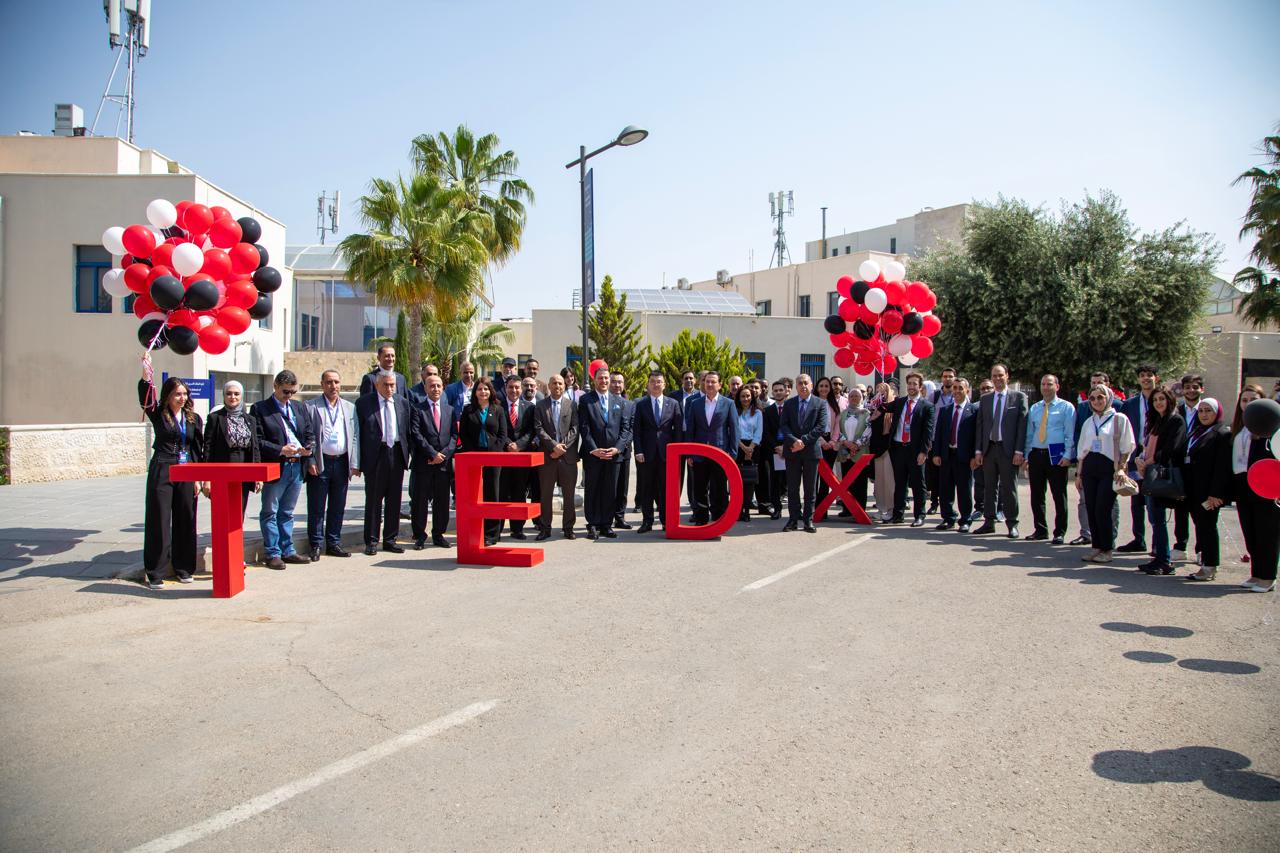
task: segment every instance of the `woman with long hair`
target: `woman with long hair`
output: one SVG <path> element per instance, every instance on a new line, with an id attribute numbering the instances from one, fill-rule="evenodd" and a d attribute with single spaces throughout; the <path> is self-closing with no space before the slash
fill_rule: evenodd
<path id="1" fill-rule="evenodd" d="M 153 452 L 148 468 L 144 524 L 144 564 L 147 586 L 152 589 L 163 589 L 162 574 L 170 562 L 180 583 L 190 583 L 196 566 L 196 484 L 192 482 L 171 482 L 170 467 L 175 464 L 205 461 L 202 423 L 194 408 L 188 387 L 178 377 L 169 377 L 157 394 L 153 382 L 150 354 L 144 355 L 143 374 L 138 385 L 139 402 L 154 431 Z"/>
<path id="2" fill-rule="evenodd" d="M 755 392 L 749 384 L 743 384 L 735 394 L 734 401 L 737 419 L 739 444 L 737 455 L 737 461 L 740 469 L 754 469 L 758 482 L 760 477 L 767 477 L 772 468 L 766 468 L 765 463 L 772 461 L 759 451 L 763 435 L 763 415 L 758 404 Z M 754 483 L 747 483 L 747 476 L 744 476 L 744 495 L 739 521 L 751 522 L 750 509 L 748 497 L 754 490 Z"/>
<path id="3" fill-rule="evenodd" d="M 1183 463 L 1186 452 L 1187 430 L 1186 423 L 1177 409 L 1176 399 L 1168 389 L 1161 386 L 1151 392 L 1141 452 L 1135 460 L 1141 492 L 1144 496 L 1148 517 L 1152 528 L 1154 558 L 1137 569 L 1148 574 L 1168 575 L 1173 573 L 1167 522 L 1167 510 L 1178 502 L 1149 494 L 1147 484 L 1158 466 L 1167 471 Z"/>
<path id="4" fill-rule="evenodd" d="M 876 396 L 871 402 L 869 420 L 871 429 L 867 451 L 874 455 L 874 493 L 877 511 L 873 521 L 887 523 L 892 520 L 895 483 L 892 465 L 888 451 L 892 440 L 894 414 L 886 410 L 895 397 L 894 388 L 887 382 L 881 382 L 876 387 Z"/>
<path id="5" fill-rule="evenodd" d="M 460 445 L 457 453 L 484 451 L 504 451 L 515 448 L 509 437 L 508 422 L 491 380 L 486 376 L 478 377 L 473 386 L 470 400 L 463 409 L 459 419 L 459 431 Z M 499 467 L 485 467 L 483 474 L 483 499 L 488 502 L 498 500 Z M 503 524 L 503 519 L 485 519 L 485 545 L 495 545 L 499 540 Z"/>
<path id="6" fill-rule="evenodd" d="M 256 419 L 249 411 L 243 400 L 244 394 L 242 383 L 230 379 L 223 386 L 223 407 L 210 412 L 204 427 L 204 441 L 207 457 L 206 461 L 220 463 L 261 462 L 260 447 L 261 428 Z M 242 493 L 242 518 L 246 507 L 250 491 L 260 491 L 261 483 L 244 482 Z M 206 487 L 202 492 L 208 498 L 209 493 Z"/>
<path id="7" fill-rule="evenodd" d="M 1232 440 L 1229 429 L 1223 422 L 1223 408 L 1215 398 L 1202 397 L 1196 407 L 1195 421 L 1187 441 L 1187 449 L 1182 466 L 1186 500 L 1195 530 L 1197 549 L 1200 553 L 1201 567 L 1188 578 L 1197 581 L 1209 581 L 1215 578 L 1220 562 L 1218 522 L 1220 508 L 1231 501 L 1231 460 Z"/>
<path id="8" fill-rule="evenodd" d="M 834 472 L 840 448 L 839 423 L 840 410 L 838 397 L 831 379 L 826 376 L 815 380 L 813 396 L 823 401 L 827 408 L 827 428 L 819 442 L 823 459 Z M 814 505 L 819 504 L 830 490 L 823 479 L 819 478 Z"/>
<path id="9" fill-rule="evenodd" d="M 564 393 L 566 397 L 576 404 L 584 392 L 577 386 L 575 370 L 567 366 L 561 369 L 560 374 L 565 383 L 566 389 Z"/>
<path id="10" fill-rule="evenodd" d="M 1269 592 L 1275 590 L 1277 571 L 1277 560 L 1280 555 L 1280 510 L 1275 501 L 1258 496 L 1248 484 L 1248 470 L 1251 465 L 1261 460 L 1273 457 L 1269 436 L 1255 436 L 1244 426 L 1243 413 L 1248 404 L 1266 395 L 1261 386 L 1250 384 L 1243 389 L 1237 402 L 1233 423 L 1232 468 L 1234 479 L 1233 494 L 1247 551 L 1246 560 L 1251 566 L 1251 576 L 1240 586 L 1253 592 Z"/>

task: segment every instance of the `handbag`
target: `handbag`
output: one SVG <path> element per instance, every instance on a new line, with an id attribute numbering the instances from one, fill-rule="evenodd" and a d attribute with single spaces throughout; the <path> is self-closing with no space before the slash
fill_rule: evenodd
<path id="1" fill-rule="evenodd" d="M 1145 494 L 1158 499 L 1179 501 L 1185 499 L 1185 486 L 1181 470 L 1176 467 L 1164 464 L 1149 466 L 1147 475 L 1144 479 L 1143 486 Z"/>
<path id="2" fill-rule="evenodd" d="M 1136 496 L 1139 491 L 1138 483 L 1131 478 L 1124 470 L 1116 472 L 1113 481 L 1113 491 L 1118 495 L 1128 497 Z M 1118 428 L 1113 428 L 1113 446 L 1114 458 L 1118 461 L 1121 457 L 1119 432 Z"/>
<path id="3" fill-rule="evenodd" d="M 758 482 L 759 469 L 754 461 L 742 462 L 738 463 L 741 479 L 744 485 L 754 484 Z"/>

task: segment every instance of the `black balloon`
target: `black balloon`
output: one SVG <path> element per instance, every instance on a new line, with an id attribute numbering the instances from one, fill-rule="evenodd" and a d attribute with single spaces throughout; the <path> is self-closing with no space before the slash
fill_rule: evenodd
<path id="1" fill-rule="evenodd" d="M 260 262 L 258 268 L 259 270 L 267 266 L 269 262 L 269 255 L 265 247 L 255 243 L 254 247 L 259 252 Z"/>
<path id="2" fill-rule="evenodd" d="M 875 332 L 875 327 L 868 324 L 860 320 L 855 320 L 853 327 L 853 334 L 860 339 L 867 340 L 871 338 Z"/>
<path id="3" fill-rule="evenodd" d="M 248 243 L 255 244 L 261 239 L 262 232 L 260 224 L 256 220 L 251 217 L 246 216 L 237 220 L 242 230 L 242 235 L 241 240 Z"/>
<path id="4" fill-rule="evenodd" d="M 902 334 L 909 335 L 913 335 L 921 331 L 923 327 L 923 320 L 922 315 L 917 312 L 909 312 L 904 316 L 901 331 Z"/>
<path id="5" fill-rule="evenodd" d="M 272 310 L 272 297 L 270 293 L 260 293 L 256 303 L 247 310 L 251 318 L 259 320 L 264 319 L 270 315 Z"/>
<path id="6" fill-rule="evenodd" d="M 1280 427 L 1280 403 L 1268 398 L 1262 398 L 1252 402 L 1246 406 L 1243 415 L 1244 425 L 1254 437 L 1270 438 Z"/>
<path id="7" fill-rule="evenodd" d="M 140 325 L 137 333 L 139 342 L 144 348 L 152 346 L 152 340 L 156 339 L 153 349 L 160 349 L 166 346 L 167 338 L 164 330 L 164 321 L 158 319 L 146 320 Z M 160 332 L 158 340 L 155 336 Z"/>
<path id="8" fill-rule="evenodd" d="M 187 232 L 175 225 L 161 230 L 165 236 L 170 238 L 175 237 L 187 237 Z"/>
<path id="9" fill-rule="evenodd" d="M 182 282 L 174 276 L 161 276 L 154 280 L 150 287 L 150 294 L 157 307 L 163 310 L 171 310 L 177 308 L 182 302 L 185 292 Z"/>
<path id="10" fill-rule="evenodd" d="M 846 331 L 847 327 L 846 321 L 837 314 L 832 314 L 827 317 L 824 322 L 824 327 L 828 333 L 833 335 L 842 333 Z"/>
<path id="11" fill-rule="evenodd" d="M 194 353 L 199 345 L 199 338 L 195 330 L 185 326 L 172 326 L 167 331 L 169 348 L 176 354 L 183 355 Z"/>
<path id="12" fill-rule="evenodd" d="M 193 282 L 188 286 L 184 299 L 184 304 L 189 308 L 196 311 L 210 310 L 216 306 L 220 296 L 217 286 L 212 281 L 202 279 Z"/>
<path id="13" fill-rule="evenodd" d="M 260 293 L 272 293 L 279 289 L 282 283 L 282 278 L 278 270 L 272 267 L 262 267 L 254 273 L 252 279 L 255 286 Z"/>
<path id="14" fill-rule="evenodd" d="M 870 288 L 869 283 L 859 280 L 854 282 L 850 289 L 850 297 L 856 302 L 860 304 L 864 302 L 866 294 Z"/>

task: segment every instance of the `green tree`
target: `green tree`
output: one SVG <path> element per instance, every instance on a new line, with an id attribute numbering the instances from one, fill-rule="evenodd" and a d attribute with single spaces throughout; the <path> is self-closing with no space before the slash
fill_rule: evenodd
<path id="1" fill-rule="evenodd" d="M 1234 278 L 1235 283 L 1249 290 L 1241 300 L 1239 309 L 1242 316 L 1256 328 L 1270 327 L 1280 323 L 1280 134 L 1266 137 L 1263 141 L 1262 152 L 1267 161 L 1265 166 L 1251 168 L 1239 176 L 1234 184 L 1247 183 L 1252 186 L 1252 196 L 1240 234 L 1241 238 L 1252 236 L 1256 240 L 1249 256 L 1253 264 L 1240 270 Z"/>
<path id="2" fill-rule="evenodd" d="M 635 397 L 645 385 L 652 362 L 652 352 L 645 342 L 637 321 L 628 313 L 626 296 L 616 294 L 611 276 L 605 275 L 597 299 L 588 309 L 588 335 L 592 357 L 602 359 L 609 365 L 611 372 L 620 371 L 624 374 L 628 396 Z M 571 347 L 570 352 L 574 356 L 581 359 L 581 347 Z M 584 376 L 582 387 L 589 387 L 589 383 Z"/>
<path id="3" fill-rule="evenodd" d="M 478 306 L 472 305 L 459 316 L 449 321 L 442 321 L 430 313 L 424 318 L 423 343 L 423 359 L 434 363 L 440 368 L 442 377 L 447 382 L 457 373 L 461 363 L 468 358 L 480 366 L 494 364 L 503 357 L 505 350 L 503 344 L 512 342 L 514 336 L 510 328 L 504 324 L 481 321 Z"/>
<path id="4" fill-rule="evenodd" d="M 944 324 L 936 340 L 935 362 L 953 364 L 971 377 L 985 376 L 993 362 L 1006 362 L 1014 379 L 1035 385 L 1043 373 L 1056 373 L 1067 387 L 1083 387 L 1092 371 L 1099 368 L 1122 380 L 1132 377 L 1137 366 L 1148 361 L 1170 371 L 1193 362 L 1199 343 L 1193 328 L 1202 311 L 1220 249 L 1204 234 L 1190 232 L 1182 223 L 1154 233 L 1138 234 L 1116 196 L 1106 192 L 1051 215 L 1020 200 L 1005 199 L 973 205 L 962 245 L 944 244 L 911 263 L 910 277 L 928 282 L 940 296 L 936 312 Z"/>
<path id="5" fill-rule="evenodd" d="M 671 343 L 661 346 L 654 357 L 656 368 L 663 372 L 668 388 L 680 388 L 682 374 L 688 370 L 698 371 L 715 370 L 721 374 L 722 384 L 726 384 L 730 376 L 737 375 L 748 381 L 756 375 L 748 368 L 743 351 L 726 338 L 718 342 L 713 334 L 704 330 L 694 333 L 685 328 Z"/>
<path id="6" fill-rule="evenodd" d="M 394 343 L 396 351 L 396 357 L 394 369 L 408 379 L 417 372 L 408 369 L 410 362 L 408 354 L 409 348 L 409 339 L 406 315 L 404 311 L 398 311 L 397 316 L 397 322 Z"/>

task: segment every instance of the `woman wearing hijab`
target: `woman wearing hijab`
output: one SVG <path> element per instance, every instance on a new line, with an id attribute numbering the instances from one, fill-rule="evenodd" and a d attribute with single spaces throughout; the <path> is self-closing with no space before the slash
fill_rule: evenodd
<path id="1" fill-rule="evenodd" d="M 1142 451 L 1134 461 L 1153 534 L 1154 558 L 1137 568 L 1148 574 L 1168 575 L 1173 573 L 1167 522 L 1167 510 L 1177 502 L 1149 494 L 1147 484 L 1157 466 L 1165 466 L 1169 469 L 1181 463 L 1186 453 L 1187 429 L 1185 422 L 1177 410 L 1177 402 L 1168 388 L 1158 387 L 1151 393 Z"/>
<path id="2" fill-rule="evenodd" d="M 1111 563 L 1115 534 L 1111 516 L 1117 500 L 1113 485 L 1116 476 L 1123 472 L 1135 445 L 1132 427 L 1128 418 L 1118 414 L 1112 407 L 1113 393 L 1106 385 L 1094 385 L 1089 394 L 1090 415 L 1081 426 L 1077 449 L 1078 464 L 1075 485 L 1084 498 L 1092 536 L 1093 551 L 1082 559 L 1087 562 Z"/>
<path id="3" fill-rule="evenodd" d="M 231 380 L 224 384 L 223 392 L 224 406 L 209 413 L 204 430 L 204 440 L 208 461 L 222 463 L 260 462 L 260 425 L 243 403 L 243 387 L 239 381 Z M 247 483 L 243 483 L 242 505 L 242 519 L 247 505 L 248 493 L 261 490 L 261 483 Z M 206 486 L 202 491 L 207 497 L 209 492 Z"/>
<path id="4" fill-rule="evenodd" d="M 1204 397 L 1197 404 L 1195 421 L 1187 442 L 1187 449 L 1182 465 L 1186 500 L 1195 530 L 1197 549 L 1200 553 L 1201 567 L 1188 577 L 1194 581 L 1209 581 L 1215 578 L 1220 562 L 1218 519 L 1220 508 L 1230 502 L 1232 438 L 1228 427 L 1224 424 L 1222 407 L 1215 398 Z"/>
<path id="5" fill-rule="evenodd" d="M 1233 496 L 1235 500 L 1251 568 L 1251 576 L 1240 586 L 1253 592 L 1266 593 L 1276 589 L 1277 559 L 1280 554 L 1280 510 L 1275 501 L 1258 496 L 1248 484 L 1248 470 L 1251 465 L 1264 459 L 1273 458 L 1269 436 L 1254 436 L 1243 424 L 1243 410 L 1252 401 L 1265 395 L 1260 386 L 1248 384 L 1240 395 L 1233 423 L 1232 468 L 1234 479 Z"/>

